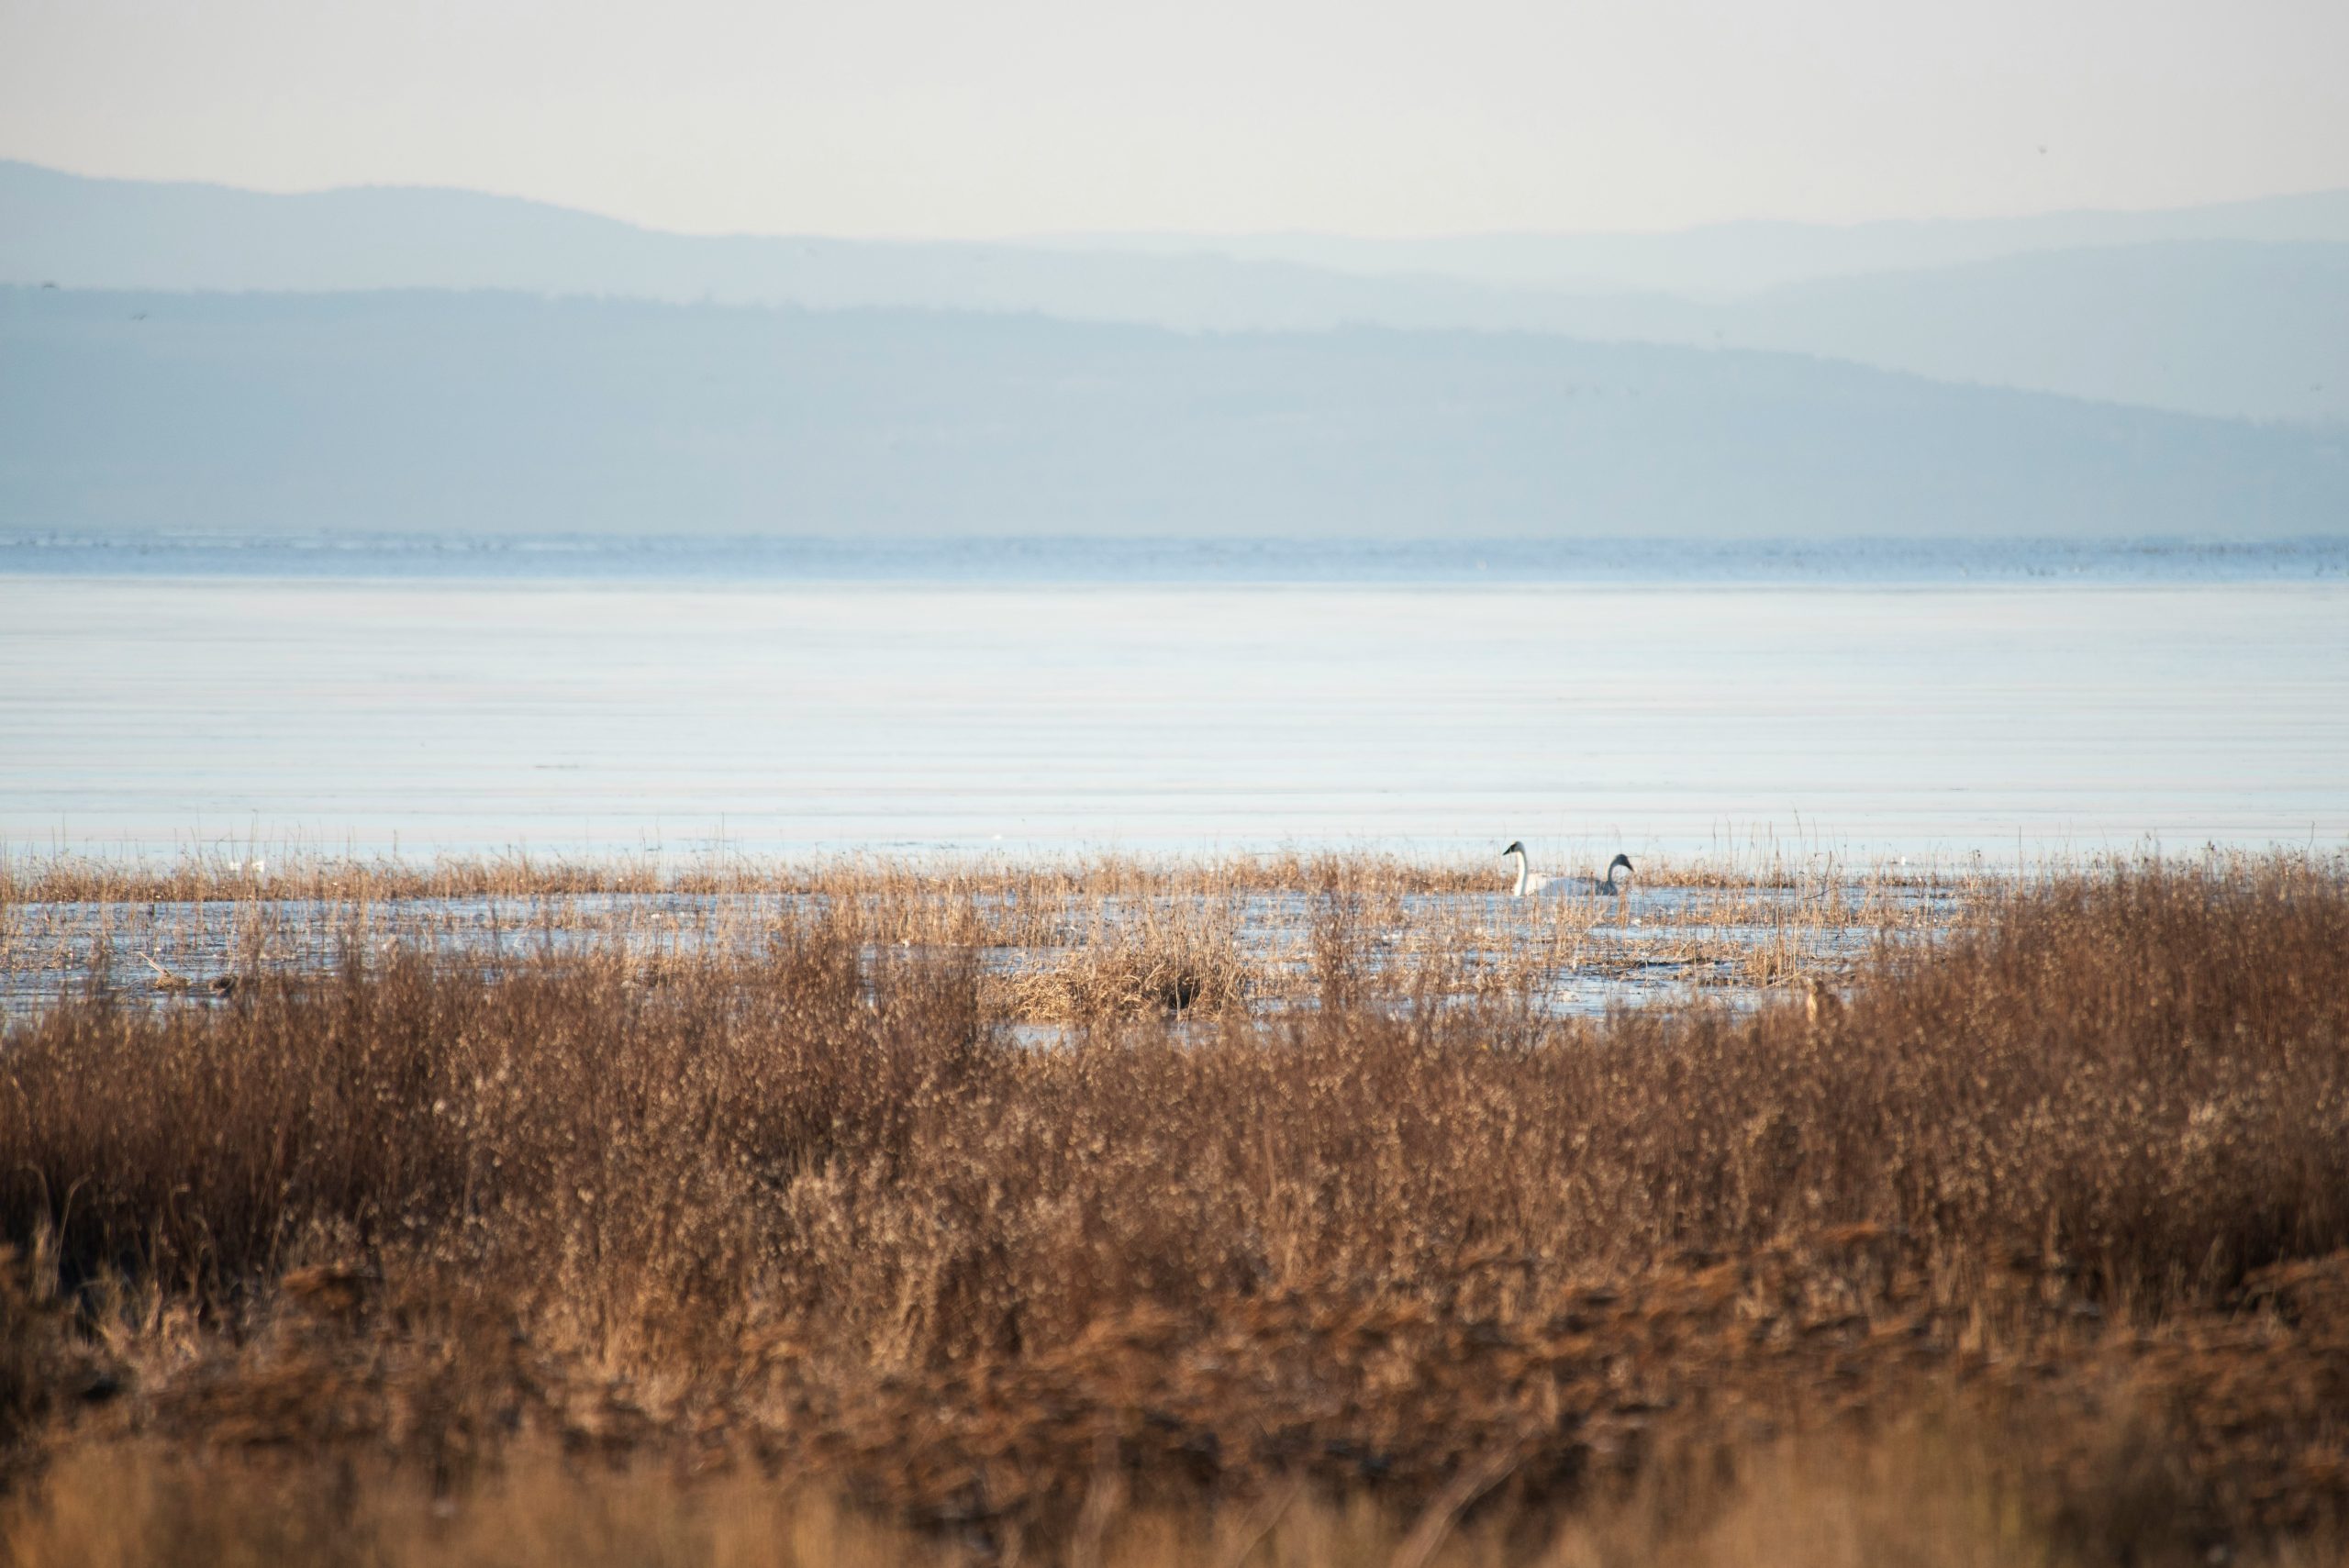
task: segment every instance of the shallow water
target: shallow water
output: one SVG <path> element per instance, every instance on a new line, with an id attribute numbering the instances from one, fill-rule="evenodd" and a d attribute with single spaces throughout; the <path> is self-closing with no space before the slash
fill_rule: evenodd
<path id="1" fill-rule="evenodd" d="M 217 978 L 316 974 L 354 959 L 369 962 L 396 948 L 492 973 L 502 962 L 616 951 L 633 963 L 665 955 L 703 955 L 755 962 L 787 927 L 820 914 L 821 895 L 781 893 L 479 895 L 347 901 L 273 897 L 262 890 L 233 901 L 34 901 L 0 907 L 0 1018 L 31 1016 L 65 998 L 102 992 L 127 1005 L 163 1007 L 219 1006 L 208 987 Z M 1964 899 L 1960 886 L 1851 881 L 1798 885 L 1636 888 L 1615 899 L 1520 900 L 1496 894 L 1407 895 L 1363 935 L 1371 973 L 1405 981 L 1431 946 L 1446 955 L 1447 995 L 1473 993 L 1477 972 L 1523 977 L 1508 993 L 1559 1017 L 1703 995 L 1732 1006 L 1752 1006 L 1767 993 L 1744 960 L 1763 956 L 1776 968 L 1835 976 L 1883 941 L 1906 942 L 1945 929 Z M 1251 1007 L 1263 1014 L 1311 1004 L 1315 901 L 1300 894 L 1253 894 L 1215 898 L 1068 898 L 1042 909 L 981 898 L 970 906 L 983 932 L 974 939 L 982 968 L 1002 975 L 1054 965 L 1119 924 L 1174 918 L 1197 929 L 1227 929 L 1248 975 Z"/>
<path id="2" fill-rule="evenodd" d="M 1185 850 L 1361 843 L 1486 848 L 1522 837 L 1546 863 L 1600 864 L 1611 851 L 1698 853 L 1771 840 L 1804 850 L 1940 863 L 2135 847 L 2349 841 L 2349 592 L 2339 580 L 1963 583 L 1934 583 L 1395 584 L 753 583 L 18 575 L 0 578 L 0 828 L 13 852 L 148 853 L 290 842 L 326 852 L 804 851 L 872 847 Z"/>

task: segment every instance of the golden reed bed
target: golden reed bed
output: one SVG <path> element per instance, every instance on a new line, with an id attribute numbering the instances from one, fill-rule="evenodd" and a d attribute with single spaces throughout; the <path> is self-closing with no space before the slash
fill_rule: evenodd
<path id="1" fill-rule="evenodd" d="M 1062 1044 L 1039 1050 L 992 1000 L 980 949 L 944 929 L 876 940 L 873 899 L 839 899 L 773 924 L 755 951 L 643 952 L 617 941 L 481 962 L 354 943 L 323 971 L 259 971 L 223 1003 L 72 999 L 9 1026 L 0 1051 L 0 1230 L 11 1251 L 0 1307 L 0 1537 L 17 1561 L 1337 1563 L 2339 1562 L 2349 1469 L 2349 888 L 2339 862 L 2281 856 L 2186 866 L 2140 862 L 1983 886 L 1932 941 L 1875 943 L 1844 988 L 1739 1011 L 1700 1004 L 1562 1020 L 1498 978 L 1445 988 L 1440 963 L 1394 963 L 1375 873 L 1308 882 L 1297 994 L 1275 1007 L 1100 1007 Z"/>
<path id="2" fill-rule="evenodd" d="M 0 845 L 0 903 L 233 901 L 255 897 L 370 900 L 602 894 L 808 894 L 884 899 L 906 895 L 1055 897 L 1121 895 L 1187 896 L 1342 888 L 1366 896 L 1507 891 L 1513 873 L 1496 840 L 1492 852 L 1434 857 L 1364 849 L 1166 857 L 1079 851 L 1053 857 L 947 853 L 912 856 L 853 853 L 791 860 L 733 852 L 581 858 L 524 852 L 420 860 L 332 853 L 306 844 L 259 841 L 157 859 L 116 860 Z M 1851 865 L 1824 851 L 1765 836 L 1731 841 L 1713 856 L 1642 861 L 1635 884 L 1747 889 L 1838 880 L 1888 885 L 1964 876 L 1981 863 L 1971 856 L 1943 865 L 1901 862 Z M 1569 862 L 1550 871 L 1598 870 L 1611 851 L 1543 845 Z"/>
<path id="3" fill-rule="evenodd" d="M 1319 997 L 1340 971 L 1367 971 L 1386 995 L 1504 997 L 1584 1009 L 1694 985 L 1738 990 L 1835 983 L 1872 947 L 1931 937 L 1982 892 L 2011 884 L 1981 869 L 1846 868 L 1827 856 L 1784 857 L 1767 848 L 1723 860 L 1643 862 L 1628 895 L 1511 898 L 1498 856 L 1434 862 L 1373 855 L 1239 856 L 1203 862 L 1085 857 L 1043 864 L 980 860 L 774 862 L 703 859 L 667 867 L 505 861 L 417 865 L 287 857 L 186 859 L 161 866 L 0 856 L 0 1014 L 22 1015 L 94 991 L 205 1000 L 273 975 L 300 979 L 331 967 L 352 947 L 464 949 L 491 962 L 515 952 L 604 949 L 630 959 L 640 983 L 660 984 L 671 969 L 796 941 L 812 919 L 873 948 L 966 950 L 977 958 L 987 1016 L 1041 1027 L 1088 1026 L 1114 1018 L 1275 1010 Z"/>

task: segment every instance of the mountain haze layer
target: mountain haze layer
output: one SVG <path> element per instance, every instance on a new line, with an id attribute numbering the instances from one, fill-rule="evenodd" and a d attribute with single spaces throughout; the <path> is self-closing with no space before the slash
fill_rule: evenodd
<path id="1" fill-rule="evenodd" d="M 1007 245 L 670 235 L 527 201 L 442 190 L 367 189 L 279 196 L 201 185 L 95 180 L 0 162 L 0 282 L 84 288 L 296 291 L 454 288 L 690 302 L 1023 313 L 1195 330 L 1317 330 L 1353 325 L 1542 332 L 1605 339 L 1787 350 L 1932 376 L 2222 417 L 2349 423 L 2349 193 L 2328 193 L 2165 213 L 2065 215 L 1960 224 L 1732 225 L 1670 236 L 1508 236 L 1403 242 L 1305 238 L 1067 238 Z"/>
<path id="2" fill-rule="evenodd" d="M 1792 284 L 1709 305 L 1662 298 L 1599 302 L 1557 328 L 1588 336 L 1792 350 L 1972 384 L 2012 386 L 2221 417 L 2334 424 L 2349 423 L 2349 245 L 2199 240 L 2021 254 L 1967 265 Z"/>
<path id="3" fill-rule="evenodd" d="M 2257 243 L 2349 243 L 2349 191 L 2326 191 L 2156 211 L 2075 211 L 2002 218 L 1876 221 L 1840 225 L 1744 221 L 1654 234 L 1503 234 L 1393 239 L 1318 235 L 1217 236 L 1079 235 L 1039 239 L 1063 248 L 1138 254 L 1213 253 L 1379 276 L 1442 275 L 1501 286 L 1595 291 L 1660 291 L 1713 299 L 1798 284 L 1887 272 L 1934 270 L 2044 251 L 2215 240 Z"/>
<path id="4" fill-rule="evenodd" d="M 1537 335 L 1381 329 L 1219 335 L 975 314 L 840 312 L 540 298 L 507 293 L 173 294 L 0 289 L 0 518 L 16 530 L 364 531 L 1380 536 L 2269 536 L 2339 532 L 2349 517 L 2349 457 L 2339 436 L 1943 384 L 1795 355 L 1577 341 Z"/>

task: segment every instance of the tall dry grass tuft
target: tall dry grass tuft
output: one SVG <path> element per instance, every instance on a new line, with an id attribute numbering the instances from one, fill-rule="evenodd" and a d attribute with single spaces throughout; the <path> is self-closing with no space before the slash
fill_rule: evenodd
<path id="1" fill-rule="evenodd" d="M 1147 903 L 1138 912 L 1122 918 L 1098 909 L 1091 927 L 1078 940 L 1049 949 L 1047 956 L 1000 977 L 988 990 L 996 1007 L 1013 1018 L 1040 1023 L 1079 1024 L 1155 1017 L 1173 1018 L 1216 1017 L 1246 1006 L 1251 986 L 1251 967 L 1241 951 L 1238 913 L 1229 906 L 1168 910 Z"/>
<path id="2" fill-rule="evenodd" d="M 1300 1006 L 1169 1029 L 1155 974 L 1222 940 L 1152 917 L 1149 887 L 1121 892 L 1064 1015 L 1103 1020 L 1050 1049 L 1013 1037 L 969 940 L 879 937 L 872 905 L 837 898 L 775 919 L 757 950 L 543 944 L 503 958 L 353 945 L 330 973 L 263 976 L 219 1006 L 68 1000 L 9 1029 L 0 1047 L 0 1236 L 41 1264 L 135 1389 L 127 1418 L 158 1441 L 399 1455 L 454 1485 L 518 1442 L 769 1465 L 894 1516 L 1062 1540 L 1112 1477 L 1139 1510 L 1302 1480 L 1375 1496 L 1409 1528 L 1488 1462 L 1491 1496 L 1456 1505 L 1547 1518 L 1622 1478 L 1952 1399 L 2030 1435 L 2015 1468 L 2052 1487 L 2100 1487 L 2099 1435 L 2129 1409 L 2205 1434 L 2164 1455 L 2178 1500 L 2162 1550 L 2252 1529 L 2313 1527 L 2349 1491 L 2349 890 L 2337 867 L 2281 856 L 2228 865 L 2127 864 L 2009 889 L 1938 943 L 1880 948 L 1840 1006 L 1668 1009 L 1561 1022 L 1461 924 L 1461 950 L 1397 962 L 1394 893 L 1332 879 L 1299 891 L 1313 904 Z M 1098 957 L 1122 947 L 1163 965 L 1138 980 Z"/>

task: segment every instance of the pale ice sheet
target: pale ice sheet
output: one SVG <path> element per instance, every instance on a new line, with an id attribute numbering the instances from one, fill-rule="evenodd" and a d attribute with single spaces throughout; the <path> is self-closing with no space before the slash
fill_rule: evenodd
<path id="1" fill-rule="evenodd" d="M 1847 856 L 1933 860 L 2126 848 L 2349 841 L 2349 585 L 2332 582 L 2072 586 L 1568 586 L 652 585 L 77 578 L 0 576 L 0 831 L 14 851 L 146 852 L 288 840 L 325 852 L 803 851 L 880 847 L 1184 850 L 1357 843 L 1477 846 L 1524 838 L 1551 861 L 1716 850 L 1765 834 Z"/>

